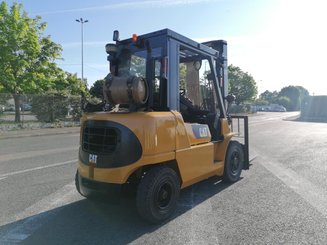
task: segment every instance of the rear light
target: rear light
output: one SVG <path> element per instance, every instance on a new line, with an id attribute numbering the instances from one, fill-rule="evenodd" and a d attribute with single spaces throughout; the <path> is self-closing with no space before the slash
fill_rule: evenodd
<path id="1" fill-rule="evenodd" d="M 133 34 L 132 36 L 132 40 L 135 44 L 138 40 L 138 38 L 137 34 Z"/>

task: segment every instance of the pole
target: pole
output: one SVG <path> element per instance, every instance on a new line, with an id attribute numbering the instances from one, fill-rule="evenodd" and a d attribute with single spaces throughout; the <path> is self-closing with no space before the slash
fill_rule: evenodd
<path id="1" fill-rule="evenodd" d="M 84 82 L 84 56 L 83 52 L 84 40 L 84 34 L 83 25 L 89 21 L 82 18 L 79 19 L 76 19 L 76 23 L 77 22 L 81 23 L 81 76 L 83 84 Z M 84 103 L 84 95 L 82 91 L 81 100 L 81 105 L 83 111 Z"/>
<path id="2" fill-rule="evenodd" d="M 84 23 L 87 23 L 88 21 L 89 20 L 85 20 L 82 18 L 78 19 L 76 19 L 76 23 L 77 22 L 81 23 L 81 73 L 83 83 L 84 81 L 84 56 L 83 52 L 84 40 L 84 31 L 83 27 Z"/>
<path id="3" fill-rule="evenodd" d="M 84 40 L 83 35 L 84 37 L 83 33 L 84 35 L 83 31 L 84 33 L 83 29 L 83 25 L 84 23 L 82 17 L 81 20 L 81 70 L 82 82 L 84 82 L 84 61 L 83 56 L 84 58 L 83 52 Z"/>

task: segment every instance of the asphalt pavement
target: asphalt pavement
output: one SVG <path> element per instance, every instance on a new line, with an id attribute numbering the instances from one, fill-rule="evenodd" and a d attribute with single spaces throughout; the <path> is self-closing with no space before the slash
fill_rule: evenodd
<path id="1" fill-rule="evenodd" d="M 171 219 L 163 224 L 154 226 L 144 222 L 138 217 L 134 202 L 135 196 L 124 196 L 119 205 L 110 204 L 104 200 L 90 201 L 80 196 L 76 191 L 73 182 L 76 169 L 77 152 L 79 141 L 79 130 L 63 133 L 48 133 L 34 137 L 27 135 L 20 137 L 3 137 L 0 142 L 0 244 L 178 244 L 327 244 L 327 164 L 327 124 L 299 122 L 288 120 L 296 113 L 261 113 L 250 118 L 250 148 L 251 166 L 249 171 L 243 171 L 241 181 L 231 185 L 226 184 L 217 178 L 212 178 L 182 190 L 177 211 Z"/>

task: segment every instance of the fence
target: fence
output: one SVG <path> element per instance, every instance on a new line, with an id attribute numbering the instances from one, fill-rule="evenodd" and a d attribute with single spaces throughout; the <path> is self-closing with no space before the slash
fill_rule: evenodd
<path id="1" fill-rule="evenodd" d="M 81 106 L 81 96 L 66 96 L 58 94 L 45 95 L 35 94 L 22 94 L 17 96 L 15 106 L 15 100 L 13 95 L 0 93 L 0 130 L 8 130 L 20 128 L 31 128 L 54 127 L 72 126 L 79 125 L 79 120 L 82 113 Z"/>
<path id="2" fill-rule="evenodd" d="M 301 114 L 301 118 L 304 120 L 313 121 L 320 121 L 327 122 L 327 111 L 326 107 L 327 103 L 327 96 L 310 96 L 306 101 L 302 102 Z"/>

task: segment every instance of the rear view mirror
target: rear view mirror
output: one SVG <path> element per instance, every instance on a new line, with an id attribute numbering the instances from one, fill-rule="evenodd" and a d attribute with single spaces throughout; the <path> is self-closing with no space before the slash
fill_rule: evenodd
<path id="1" fill-rule="evenodd" d="M 228 103 L 231 103 L 235 101 L 236 97 L 235 95 L 231 94 L 230 94 L 224 98 L 226 99 Z"/>
<path id="2" fill-rule="evenodd" d="M 193 62 L 194 69 L 197 71 L 199 71 L 202 65 L 202 60 L 197 60 Z"/>
<path id="3" fill-rule="evenodd" d="M 117 30 L 116 29 L 113 33 L 113 41 L 117 41 L 115 42 L 119 41 L 119 31 Z"/>

